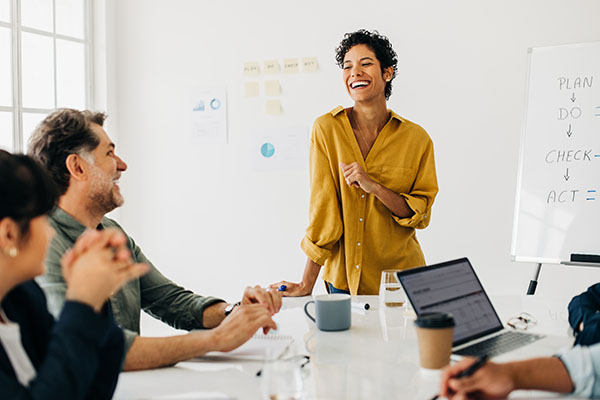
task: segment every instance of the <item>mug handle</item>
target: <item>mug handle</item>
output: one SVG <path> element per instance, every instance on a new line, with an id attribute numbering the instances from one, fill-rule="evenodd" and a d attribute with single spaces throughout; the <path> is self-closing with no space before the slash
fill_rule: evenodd
<path id="1" fill-rule="evenodd" d="M 304 311 L 307 316 L 315 323 L 316 323 L 316 319 L 312 316 L 310 314 L 307 309 L 309 304 L 312 303 L 316 303 L 314 302 L 316 301 L 312 300 L 305 303 L 304 307 Z"/>

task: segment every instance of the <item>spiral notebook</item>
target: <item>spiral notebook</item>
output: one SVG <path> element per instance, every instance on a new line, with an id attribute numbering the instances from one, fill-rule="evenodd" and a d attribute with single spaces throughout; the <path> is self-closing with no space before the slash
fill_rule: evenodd
<path id="1" fill-rule="evenodd" d="M 197 360 L 226 359 L 239 359 L 260 361 L 268 359 L 278 359 L 288 350 L 294 341 L 292 337 L 288 335 L 272 334 L 256 334 L 248 341 L 236 349 L 230 352 L 225 352 L 215 351 L 206 353 L 204 356 L 197 358 Z"/>

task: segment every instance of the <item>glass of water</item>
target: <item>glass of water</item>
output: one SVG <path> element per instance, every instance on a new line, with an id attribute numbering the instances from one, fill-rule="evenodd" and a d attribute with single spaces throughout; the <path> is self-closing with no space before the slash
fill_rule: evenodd
<path id="1" fill-rule="evenodd" d="M 301 363 L 296 359 L 283 359 L 266 361 L 263 369 L 264 373 L 265 385 L 264 387 L 267 400 L 305 400 L 305 394 L 303 384 L 303 380 L 301 370 Z"/>
<path id="2" fill-rule="evenodd" d="M 401 284 L 398 279 L 396 273 L 401 270 L 383 270 L 380 284 L 379 297 L 379 301 L 382 306 L 389 307 L 397 307 L 395 308 L 406 307 L 407 301 L 406 296 Z"/>

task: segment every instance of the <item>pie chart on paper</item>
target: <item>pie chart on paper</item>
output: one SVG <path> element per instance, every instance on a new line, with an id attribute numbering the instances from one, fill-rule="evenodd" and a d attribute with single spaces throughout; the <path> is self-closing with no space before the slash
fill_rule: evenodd
<path id="1" fill-rule="evenodd" d="M 275 149 L 272 143 L 267 142 L 263 144 L 260 149 L 262 156 L 266 157 L 264 158 L 269 158 L 273 156 L 275 152 Z"/>

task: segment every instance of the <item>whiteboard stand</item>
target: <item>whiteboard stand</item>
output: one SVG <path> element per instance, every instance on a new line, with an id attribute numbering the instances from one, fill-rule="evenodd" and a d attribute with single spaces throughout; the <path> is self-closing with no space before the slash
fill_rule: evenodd
<path id="1" fill-rule="evenodd" d="M 527 295 L 534 295 L 537 286 L 538 280 L 542 265 L 541 263 L 537 263 L 532 279 L 529 284 L 528 290 L 527 291 Z"/>
<path id="2" fill-rule="evenodd" d="M 541 269 L 543 263 L 537 263 L 534 273 L 530 281 L 529 286 L 527 291 L 527 295 L 534 295 L 536 290 Z M 571 266 L 594 267 L 600 267 L 600 263 L 588 262 L 581 262 L 561 261 L 560 265 Z"/>

